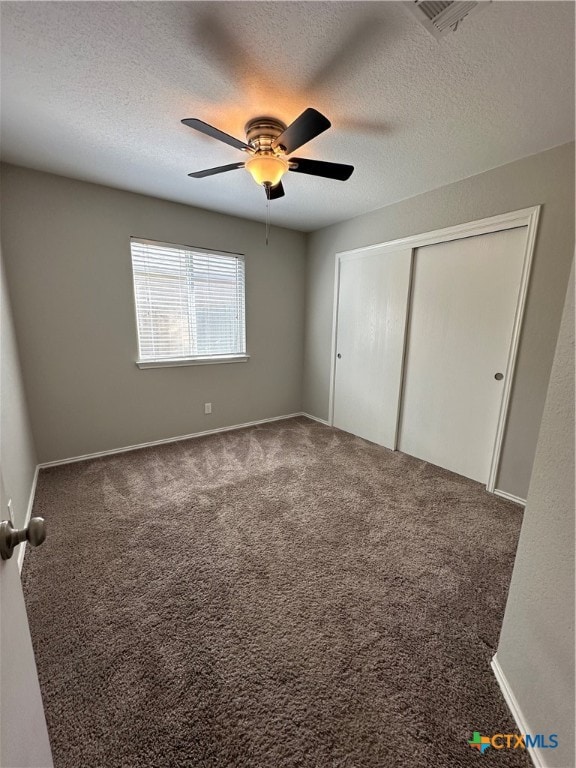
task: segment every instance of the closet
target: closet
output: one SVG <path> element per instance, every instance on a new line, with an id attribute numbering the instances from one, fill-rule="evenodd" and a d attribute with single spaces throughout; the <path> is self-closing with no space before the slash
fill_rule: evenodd
<path id="1" fill-rule="evenodd" d="M 489 485 L 493 485 L 512 379 L 536 220 L 518 217 L 518 227 L 510 220 L 502 226 L 463 228 L 462 236 L 449 230 L 439 233 L 371 247 L 337 255 L 337 271 L 332 392 L 332 425 L 396 451 L 396 449 Z"/>

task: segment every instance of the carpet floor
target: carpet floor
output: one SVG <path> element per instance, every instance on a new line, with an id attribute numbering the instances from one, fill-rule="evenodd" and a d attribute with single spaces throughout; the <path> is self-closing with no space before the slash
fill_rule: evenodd
<path id="1" fill-rule="evenodd" d="M 392 768 L 530 765 L 525 752 L 490 749 L 482 756 L 467 744 L 473 731 L 506 733 L 516 730 L 489 666 L 498 638 L 522 517 L 520 508 L 486 492 L 482 485 L 400 453 L 396 453 L 302 417 L 44 470 L 39 475 L 34 514 L 45 516 L 49 532 L 45 545 L 26 554 L 23 576 L 28 612 L 56 768 Z"/>

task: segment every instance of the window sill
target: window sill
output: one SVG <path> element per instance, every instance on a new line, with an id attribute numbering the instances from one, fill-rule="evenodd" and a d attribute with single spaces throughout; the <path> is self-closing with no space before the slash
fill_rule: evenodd
<path id="1" fill-rule="evenodd" d="M 173 359 L 146 361 L 136 361 L 136 365 L 141 369 L 153 368 L 174 367 L 231 363 L 248 362 L 250 355 L 229 355 L 227 356 L 201 357 L 193 358 Z"/>

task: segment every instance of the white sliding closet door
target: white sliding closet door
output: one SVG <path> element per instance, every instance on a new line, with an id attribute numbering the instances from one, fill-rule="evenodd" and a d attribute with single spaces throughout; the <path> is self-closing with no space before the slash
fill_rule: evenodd
<path id="1" fill-rule="evenodd" d="M 487 483 L 501 404 L 507 363 L 522 273 L 527 227 L 521 227 L 418 248 L 415 252 L 411 302 L 398 447 L 402 451 L 483 483 Z"/>
<path id="2" fill-rule="evenodd" d="M 395 449 L 402 372 L 411 264 L 411 250 L 387 252 L 382 249 L 375 249 L 361 255 L 343 256 L 340 263 L 334 388 L 333 423 L 336 427 L 392 449 Z"/>

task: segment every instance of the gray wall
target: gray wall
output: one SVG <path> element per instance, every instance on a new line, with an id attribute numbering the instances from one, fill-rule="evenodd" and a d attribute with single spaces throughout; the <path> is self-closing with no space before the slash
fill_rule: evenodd
<path id="1" fill-rule="evenodd" d="M 2 483 L 5 494 L 0 511 L 0 520 L 8 519 L 7 502 L 11 497 L 15 522 L 20 527 L 24 524 L 36 466 L 36 454 L 29 421 L 17 347 L 15 337 L 10 304 L 2 256 L 0 252 L 0 455 Z"/>
<path id="2" fill-rule="evenodd" d="M 560 768 L 574 765 L 574 681 L 575 677 L 574 650 L 574 538 L 575 534 L 574 439 L 574 275 L 572 271 L 539 437 L 533 471 L 497 655 L 501 667 L 532 732 L 558 733 L 560 745 L 557 750 L 546 750 L 546 765 Z"/>
<path id="3" fill-rule="evenodd" d="M 39 462 L 49 461 L 301 411 L 305 261 L 305 236 L 294 231 L 272 228 L 269 248 L 265 246 L 264 225 L 135 194 L 5 164 L 2 168 L 2 232 L 7 275 L 13 300 L 14 318 Z M 136 366 L 137 344 L 129 243 L 130 236 L 246 253 L 247 343 L 251 359 L 244 363 L 139 370 Z M 213 403 L 213 414 L 204 416 L 204 402 Z"/>
<path id="4" fill-rule="evenodd" d="M 433 230 L 539 204 L 543 204 L 522 335 L 497 488 L 526 499 L 530 475 L 574 244 L 574 144 L 570 143 L 521 160 L 318 231 L 309 236 L 307 270 L 306 330 L 304 366 L 303 410 L 320 418 L 328 419 L 329 384 L 334 283 L 334 257 L 337 252 Z"/>

